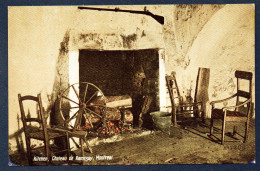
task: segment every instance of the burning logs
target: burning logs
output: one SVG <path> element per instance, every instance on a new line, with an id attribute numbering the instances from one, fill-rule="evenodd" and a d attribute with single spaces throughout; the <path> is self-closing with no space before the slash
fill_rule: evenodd
<path id="1" fill-rule="evenodd" d="M 104 129 L 104 125 L 97 130 L 103 134 L 113 134 L 121 132 L 129 129 L 130 128 L 125 126 L 128 125 L 132 125 L 133 121 L 133 115 L 130 109 L 132 106 L 132 100 L 130 96 L 126 95 L 122 96 L 110 96 L 106 97 L 106 109 L 104 112 L 105 116 L 106 126 L 109 129 Z M 98 105 L 102 105 L 103 101 L 101 99 L 97 98 L 91 101 L 91 103 L 96 104 L 90 109 L 101 116 L 103 114 L 98 106 Z M 100 118 L 91 118 L 91 120 L 90 121 L 86 119 L 85 125 L 82 128 L 87 130 L 91 128 L 91 126 L 90 122 L 94 123 L 100 121 Z M 94 120 L 97 119 L 99 120 Z"/>
<path id="2" fill-rule="evenodd" d="M 125 121 L 129 123 L 133 121 L 133 117 L 132 112 L 128 109 L 132 107 L 132 99 L 130 96 L 126 95 L 122 96 L 107 96 L 106 99 L 107 103 L 106 104 L 105 119 L 109 121 L 114 120 L 121 120 L 122 118 L 122 110 L 119 110 L 123 108 L 125 109 L 123 113 L 124 113 Z M 91 104 L 102 105 L 103 101 L 101 99 L 97 98 L 91 102 Z M 101 115 L 101 111 L 100 111 L 99 107 L 93 107 L 91 110 Z"/>

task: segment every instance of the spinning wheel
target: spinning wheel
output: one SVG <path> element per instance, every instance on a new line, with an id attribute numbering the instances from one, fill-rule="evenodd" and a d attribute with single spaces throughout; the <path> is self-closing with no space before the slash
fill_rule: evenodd
<path id="1" fill-rule="evenodd" d="M 64 121 L 64 125 L 69 128 L 75 130 L 96 130 L 103 124 L 104 126 L 105 122 L 106 99 L 102 91 L 98 87 L 91 83 L 85 82 L 81 82 L 70 85 L 61 95 L 60 98 L 59 108 L 61 116 Z"/>

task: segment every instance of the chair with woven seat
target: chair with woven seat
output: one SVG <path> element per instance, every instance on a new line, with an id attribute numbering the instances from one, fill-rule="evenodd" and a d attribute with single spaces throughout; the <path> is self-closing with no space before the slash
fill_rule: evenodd
<path id="1" fill-rule="evenodd" d="M 187 121 L 191 121 L 189 120 L 192 119 L 196 121 L 195 124 L 201 115 L 202 117 L 202 105 L 203 105 L 201 101 L 199 102 L 196 101 L 196 93 L 195 96 L 194 101 L 186 102 L 184 102 L 183 98 L 180 94 L 175 75 L 175 72 L 174 72 L 170 75 L 166 75 L 166 80 L 168 91 L 169 93 L 172 106 L 172 116 L 173 126 L 177 127 L 181 124 L 183 124 Z"/>
<path id="2" fill-rule="evenodd" d="M 27 150 L 27 156 L 29 164 L 30 165 L 41 165 L 45 163 L 47 165 L 51 164 L 52 159 L 52 155 L 58 155 L 56 154 L 66 153 L 67 155 L 67 163 L 70 155 L 68 136 L 68 134 L 64 133 L 60 133 L 52 130 L 52 129 L 47 127 L 47 123 L 43 108 L 40 94 L 37 95 L 37 97 L 28 95 L 26 96 L 21 96 L 21 94 L 18 94 L 19 106 L 20 106 L 21 118 L 23 123 L 23 127 L 25 135 L 26 144 Z M 36 103 L 36 110 L 37 116 L 31 116 L 30 112 L 27 116 L 26 116 L 24 108 L 25 108 L 25 101 L 29 101 L 30 105 L 29 104 L 28 109 L 31 109 L 32 106 L 31 103 L 32 102 Z M 65 148 L 63 146 L 62 148 L 50 143 L 50 140 L 54 140 L 54 138 L 61 138 L 61 137 L 65 138 L 67 140 Z M 37 141 L 39 141 L 43 142 L 43 146 L 34 147 L 31 143 L 33 139 Z M 38 150 L 43 150 L 45 154 L 44 156 L 33 156 L 34 152 Z M 37 163 L 35 160 L 35 157 L 44 157 L 40 160 L 45 161 L 43 162 Z"/>
<path id="3" fill-rule="evenodd" d="M 243 138 L 243 142 L 245 143 L 247 141 L 249 128 L 249 124 L 251 112 L 252 98 L 252 80 L 253 74 L 250 72 L 242 71 L 238 71 L 238 69 L 235 73 L 235 77 L 237 78 L 237 93 L 236 93 L 230 97 L 221 100 L 213 101 L 209 104 L 212 106 L 212 109 L 210 127 L 210 136 L 213 136 L 218 139 L 221 143 L 222 145 L 225 142 L 242 141 L 240 137 L 240 139 L 235 137 L 235 135 L 238 135 Z M 244 136 L 237 132 L 237 126 L 233 126 L 233 133 L 231 136 L 232 140 L 228 140 L 228 141 L 225 140 L 226 122 L 243 122 L 245 123 L 245 127 Z M 222 121 L 221 139 L 217 138 L 214 134 L 213 120 L 218 119 Z M 236 104 L 233 106 L 226 106 L 221 109 L 217 108 L 215 108 L 215 104 L 220 103 L 226 103 L 232 99 L 236 99 Z M 244 81 L 244 85 L 247 81 L 248 86 L 248 90 L 243 90 L 241 84 L 243 79 Z M 244 98 L 244 101 L 240 101 L 241 98 Z"/>

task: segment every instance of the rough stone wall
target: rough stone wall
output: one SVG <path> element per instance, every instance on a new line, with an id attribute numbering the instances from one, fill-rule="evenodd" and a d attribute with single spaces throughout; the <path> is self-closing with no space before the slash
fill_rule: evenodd
<path id="1" fill-rule="evenodd" d="M 204 26 L 209 20 L 219 9 L 223 8 L 224 5 L 175 5 L 167 8 L 171 10 L 164 10 L 167 12 L 165 16 L 166 23 L 163 27 L 163 35 L 165 47 L 164 46 L 166 56 L 165 60 L 165 64 L 166 74 L 170 74 L 173 70 L 177 73 L 176 77 L 179 85 L 181 95 L 184 97 L 188 94 L 189 89 L 192 88 L 193 93 L 192 96 L 194 95 L 194 91 L 195 87 L 197 73 L 198 73 L 198 68 L 194 68 L 197 70 L 191 74 L 195 76 L 195 77 L 190 76 L 190 74 L 182 75 L 187 67 L 190 66 L 190 59 L 186 57 L 194 41 L 197 37 L 199 33 L 203 28 Z M 167 104 L 170 105 L 170 97 L 168 96 Z"/>
<path id="2" fill-rule="evenodd" d="M 55 76 L 53 87 L 52 95 L 50 103 L 51 112 L 50 113 L 50 124 L 55 125 L 61 124 L 62 123 L 62 119 L 60 115 L 59 114 L 59 98 L 62 92 L 66 91 L 65 90 L 69 85 L 69 54 L 68 56 L 69 48 L 70 33 L 71 32 L 67 31 L 64 36 L 63 41 L 60 43 L 59 54 L 56 65 Z"/>
<path id="3" fill-rule="evenodd" d="M 251 4 L 233 4 L 231 5 L 176 5 L 166 16 L 166 23 L 164 26 L 163 33 L 165 45 L 166 60 L 166 73 L 169 74 L 173 71 L 177 73 L 176 77 L 183 96 L 185 96 L 190 88 L 192 89 L 192 96 L 194 96 L 196 80 L 199 67 L 206 68 L 210 68 L 209 99 L 210 101 L 227 97 L 234 93 L 236 89 L 236 80 L 234 76 L 235 70 L 242 70 L 254 72 L 255 63 L 254 60 L 254 6 Z M 208 108 L 208 112 L 206 116 L 210 117 L 209 105 Z M 167 17 L 171 12 L 173 13 L 172 18 Z M 254 87 L 254 80 L 253 83 L 253 97 L 255 92 Z"/>
<path id="4" fill-rule="evenodd" d="M 122 12 L 92 11 L 94 10 L 79 10 L 75 16 L 74 21 L 71 27 L 71 37 L 70 48 L 71 50 L 84 49 L 109 50 L 123 50 L 146 49 L 157 48 L 162 47 L 163 40 L 162 37 L 162 25 L 156 21 L 151 17 L 146 15 L 126 13 Z M 104 8 L 108 8 L 112 9 L 118 7 L 119 9 L 132 10 L 138 10 L 143 11 L 145 6 L 141 6 L 135 5 L 137 6 L 98 6 Z M 161 16 L 163 6 L 147 6 L 147 9 L 153 13 Z"/>
<path id="5" fill-rule="evenodd" d="M 196 79 L 196 74 L 190 74 L 193 73 L 197 73 L 198 67 L 210 68 L 210 72 L 209 95 L 210 101 L 223 98 L 228 97 L 236 92 L 236 79 L 234 75 L 235 70 L 240 70 L 249 71 L 255 73 L 255 56 L 254 23 L 254 5 L 243 5 L 226 5 L 216 13 L 210 19 L 197 36 L 185 57 L 189 61 L 189 65 L 186 69 L 182 71 L 185 80 L 187 81 Z M 255 92 L 254 81 L 253 81 L 253 97 Z M 234 104 L 234 101 L 228 104 L 229 105 Z M 245 84 L 241 86 L 246 86 L 246 82 Z"/>
<path id="6" fill-rule="evenodd" d="M 77 29 L 72 31 L 72 35 L 73 39 L 70 45 L 71 50 L 72 49 L 84 49 L 105 50 L 125 50 L 146 49 L 157 48 L 161 47 L 161 46 L 159 42 L 163 41 L 161 39 L 161 35 L 157 33 L 148 33 L 144 30 L 140 31 L 142 30 L 138 28 L 133 32 L 127 33 L 107 33 L 103 34 L 97 33 L 90 31 L 86 31 L 86 33 L 78 33 Z M 156 40 L 150 39 L 156 36 Z"/>
<path id="7" fill-rule="evenodd" d="M 215 13 L 225 5 L 176 5 L 173 6 L 171 18 L 170 18 L 164 27 L 164 37 L 166 52 L 168 56 L 168 60 L 167 62 L 169 65 L 167 69 L 170 70 L 170 67 L 174 68 L 175 66 L 180 67 L 184 69 L 189 65 L 189 61 L 185 60 L 185 57 L 190 48 L 192 44 L 203 27 L 208 21 Z"/>

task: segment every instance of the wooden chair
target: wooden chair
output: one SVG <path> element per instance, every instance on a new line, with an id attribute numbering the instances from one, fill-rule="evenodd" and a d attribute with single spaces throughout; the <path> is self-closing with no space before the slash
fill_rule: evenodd
<path id="1" fill-rule="evenodd" d="M 69 143 L 69 139 L 72 139 L 75 144 L 76 144 L 77 148 L 79 148 L 81 152 L 81 157 L 84 157 L 85 155 L 85 144 L 90 152 L 91 153 L 93 153 L 93 151 L 88 142 L 87 139 L 88 132 L 83 130 L 75 130 L 69 129 L 62 127 L 57 127 L 53 126 L 52 129 L 55 132 L 60 132 L 66 134 L 67 136 L 68 145 L 70 145 Z M 83 165 L 85 164 L 85 161 L 83 160 L 78 162 L 76 161 L 69 161 L 69 163 L 79 163 Z M 79 145 L 74 139 L 74 138 L 78 138 L 80 142 L 79 141 Z M 70 156 L 70 150 L 68 155 Z"/>
<path id="2" fill-rule="evenodd" d="M 235 139 L 228 142 L 238 141 L 242 141 L 241 140 L 234 137 L 237 134 L 244 139 L 244 143 L 246 142 L 248 135 L 249 123 L 251 111 L 252 95 L 252 80 L 253 74 L 250 72 L 241 71 L 237 71 L 235 72 L 235 76 L 237 79 L 237 93 L 236 93 L 230 97 L 227 98 L 222 100 L 213 101 L 210 103 L 212 107 L 211 119 L 210 128 L 210 136 L 213 136 L 213 121 L 214 119 L 218 119 L 222 120 L 222 132 L 219 134 L 222 134 L 221 140 L 220 140 L 222 145 L 223 144 L 225 140 L 225 132 L 226 122 L 245 122 L 245 131 L 244 136 L 243 136 L 237 132 L 237 128 L 235 125 L 233 128 L 233 132 L 232 137 Z M 221 109 L 215 108 L 215 104 L 218 103 L 224 103 L 236 97 L 236 104 L 233 106 L 226 106 Z M 241 80 L 245 80 L 248 81 L 249 89 L 248 91 L 242 90 L 241 87 Z M 244 112 L 240 109 L 246 106 L 245 112 Z M 244 98 L 245 99 L 241 104 L 240 98 Z"/>
<path id="3" fill-rule="evenodd" d="M 52 129 L 47 127 L 47 123 L 46 118 L 44 115 L 44 113 L 40 94 L 37 95 L 37 97 L 28 95 L 24 96 L 21 96 L 21 94 L 18 94 L 18 97 L 21 114 L 25 136 L 27 151 L 27 156 L 29 164 L 30 165 L 41 165 L 44 163 L 48 165 L 52 163 L 52 155 L 55 155 L 60 154 L 66 152 L 67 154 L 67 162 L 68 162 L 70 154 L 68 136 L 68 134 L 64 133 L 59 133 L 55 131 L 52 131 Z M 24 106 L 25 101 L 31 101 L 35 103 L 36 103 L 36 107 L 37 117 L 35 117 L 29 116 L 32 114 L 26 116 Z M 58 137 L 63 137 L 67 140 L 66 143 L 66 148 L 60 148 L 50 143 L 50 140 L 52 140 L 55 138 L 60 138 Z M 34 139 L 43 142 L 43 146 L 37 147 L 32 147 L 31 140 Z M 45 156 L 33 156 L 33 153 L 38 150 L 43 150 L 45 154 Z M 36 162 L 34 161 L 34 157 L 44 157 L 43 160 L 44 162 Z M 30 106 L 28 106 L 28 110 L 32 107 L 30 102 Z M 35 124 L 35 126 L 32 125 Z"/>
<path id="4" fill-rule="evenodd" d="M 172 109 L 172 114 L 173 126 L 179 126 L 178 123 L 183 123 L 185 122 L 185 118 L 198 118 L 201 113 L 202 106 L 202 102 L 192 102 L 186 103 L 184 102 L 179 90 L 176 79 L 175 74 L 175 73 L 170 74 L 172 75 L 166 75 L 166 81 L 168 90 L 170 97 Z"/>

